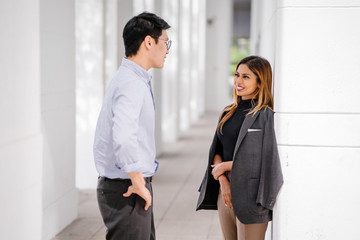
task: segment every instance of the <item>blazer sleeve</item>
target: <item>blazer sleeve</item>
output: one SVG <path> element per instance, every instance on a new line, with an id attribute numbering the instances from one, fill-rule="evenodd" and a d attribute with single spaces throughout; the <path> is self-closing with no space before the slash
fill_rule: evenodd
<path id="1" fill-rule="evenodd" d="M 211 174 L 212 169 L 211 167 L 214 157 L 215 153 L 215 149 L 217 142 L 217 134 L 216 131 L 209 152 L 208 164 L 202 181 L 198 191 L 200 192 L 196 208 L 196 210 L 202 210 L 200 209 L 209 210 L 217 210 L 217 201 L 219 190 L 219 186 L 220 188 L 219 182 L 214 179 Z"/>
<path id="2" fill-rule="evenodd" d="M 279 156 L 276 138 L 274 128 L 274 112 L 267 109 L 270 113 L 268 113 L 268 117 L 265 124 L 264 131 L 263 139 L 262 160 L 260 180 L 258 192 L 256 202 L 261 204 L 265 208 L 272 210 L 275 204 L 276 198 L 280 190 L 283 183 L 283 178 Z"/>
<path id="3" fill-rule="evenodd" d="M 204 176 L 198 191 L 200 192 L 196 208 L 196 210 L 206 209 L 211 210 L 217 210 L 217 202 L 219 191 L 220 186 L 218 181 L 214 179 L 212 175 L 211 174 L 212 169 L 211 165 L 213 164 L 214 157 L 216 153 L 217 144 L 218 144 L 217 130 L 216 129 L 213 139 L 209 152 L 208 163 Z M 219 119 L 219 122 L 226 113 L 224 110 Z"/>

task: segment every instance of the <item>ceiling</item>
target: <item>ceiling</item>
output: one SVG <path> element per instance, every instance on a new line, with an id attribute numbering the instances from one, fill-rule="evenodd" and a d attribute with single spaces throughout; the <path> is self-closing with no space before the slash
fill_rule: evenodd
<path id="1" fill-rule="evenodd" d="M 233 0 L 234 8 L 235 9 L 239 9 L 246 10 L 244 9 L 250 10 L 251 4 L 251 0 Z"/>

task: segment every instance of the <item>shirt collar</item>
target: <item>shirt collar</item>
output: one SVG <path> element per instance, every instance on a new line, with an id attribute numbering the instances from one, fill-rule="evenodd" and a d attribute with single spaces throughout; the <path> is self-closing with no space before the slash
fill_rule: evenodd
<path id="1" fill-rule="evenodd" d="M 152 76 L 143 68 L 134 62 L 130 60 L 125 57 L 122 59 L 122 63 L 121 65 L 127 68 L 128 68 L 140 77 L 144 79 L 149 85 L 152 78 Z"/>

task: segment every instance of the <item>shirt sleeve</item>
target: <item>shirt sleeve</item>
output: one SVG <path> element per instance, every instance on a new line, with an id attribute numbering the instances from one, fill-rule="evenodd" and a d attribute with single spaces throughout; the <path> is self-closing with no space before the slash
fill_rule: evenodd
<path id="1" fill-rule="evenodd" d="M 127 173 L 132 172 L 137 172 L 141 171 L 141 167 L 139 159 L 139 144 L 138 140 L 139 122 L 139 118 L 143 105 L 144 97 L 146 89 L 146 85 L 142 82 L 135 79 L 121 87 L 121 89 L 116 89 L 113 96 L 112 103 L 112 112 L 113 116 L 112 119 L 113 123 L 112 132 L 113 146 L 115 154 L 116 163 L 116 167 Z"/>

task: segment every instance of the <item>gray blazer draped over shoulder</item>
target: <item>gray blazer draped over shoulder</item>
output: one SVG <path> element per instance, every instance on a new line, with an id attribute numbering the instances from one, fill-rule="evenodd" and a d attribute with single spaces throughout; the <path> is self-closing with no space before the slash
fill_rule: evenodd
<path id="1" fill-rule="evenodd" d="M 234 151 L 230 182 L 231 188 L 231 196 L 235 214 L 240 221 L 244 224 L 264 223 L 272 220 L 272 211 L 278 194 L 283 183 L 283 178 L 278 151 L 276 138 L 274 128 L 274 113 L 271 109 L 263 108 L 254 115 L 252 114 L 246 116 L 238 136 Z M 216 131 L 209 152 L 209 162 L 203 179 L 199 189 L 200 195 L 198 201 L 196 210 L 205 209 L 209 209 L 216 210 L 219 191 L 219 182 L 215 180 L 211 174 L 217 140 Z"/>

